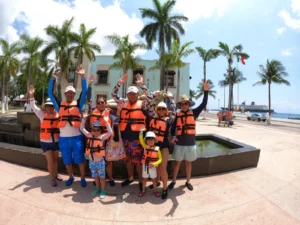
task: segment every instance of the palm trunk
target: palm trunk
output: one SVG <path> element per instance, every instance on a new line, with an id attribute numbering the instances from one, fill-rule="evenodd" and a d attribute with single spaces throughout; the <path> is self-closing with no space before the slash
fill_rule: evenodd
<path id="1" fill-rule="evenodd" d="M 42 103 L 45 103 L 44 98 L 44 90 L 45 88 L 43 86 L 42 91 Z"/>
<path id="2" fill-rule="evenodd" d="M 168 72 L 168 68 L 164 68 L 166 69 L 165 76 L 166 74 L 165 81 L 165 89 L 162 90 L 165 90 L 166 93 L 168 90 L 168 77 L 169 79 Z"/>
<path id="3" fill-rule="evenodd" d="M 125 82 L 122 86 L 122 98 L 125 98 L 126 96 L 126 92 L 127 80 L 126 83 Z M 123 71 L 123 75 L 122 76 L 125 74 L 127 74 L 127 70 L 126 66 L 123 65 L 123 69 L 122 67 Z"/>
<path id="4" fill-rule="evenodd" d="M 232 111 L 231 110 L 232 101 L 231 103 L 232 94 L 232 86 L 231 88 L 232 79 L 231 74 L 232 70 L 229 62 L 228 68 L 229 84 L 229 94 L 228 98 L 229 96 L 228 105 L 228 110 Z"/>
<path id="5" fill-rule="evenodd" d="M 271 84 L 272 83 L 268 82 L 268 92 L 269 106 L 269 115 L 268 124 L 271 124 Z"/>
<path id="6" fill-rule="evenodd" d="M 60 73 L 57 79 L 57 92 L 58 98 L 62 100 L 61 88 L 61 84 L 63 73 L 64 72 L 63 69 L 62 54 L 63 50 L 61 50 L 59 62 L 61 72 Z"/>
<path id="7" fill-rule="evenodd" d="M 179 101 L 180 89 L 180 69 L 178 66 L 177 79 L 177 90 L 176 97 L 176 101 Z"/>
<path id="8" fill-rule="evenodd" d="M 165 78 L 165 63 L 163 62 L 161 63 L 160 74 L 160 90 L 164 90 Z M 164 38 L 164 34 L 162 34 L 161 37 L 162 37 L 160 41 L 160 48 L 161 46 L 160 53 L 160 57 L 162 57 L 165 53 L 165 47 Z"/>
<path id="9" fill-rule="evenodd" d="M 77 68 L 81 65 L 83 60 L 83 56 L 81 54 L 78 58 L 77 63 L 76 61 L 76 66 L 75 70 L 77 70 Z M 77 86 L 78 80 L 78 76 L 75 71 L 74 75 L 73 86 L 76 90 Z"/>
<path id="10" fill-rule="evenodd" d="M 203 72 L 204 70 L 204 80 L 206 83 L 206 62 L 204 60 Z"/>
<path id="11" fill-rule="evenodd" d="M 8 110 L 8 93 L 9 79 L 10 76 L 8 74 L 7 78 L 8 76 L 8 80 L 6 85 L 6 89 L 5 102 L 5 108 L 7 112 Z"/>
<path id="12" fill-rule="evenodd" d="M 29 88 L 31 80 L 31 71 L 32 73 L 31 68 L 31 64 L 29 64 L 28 78 L 27 83 L 27 89 L 26 100 L 27 106 L 29 103 Z"/>
<path id="13" fill-rule="evenodd" d="M 2 112 L 4 115 L 5 111 L 5 100 L 4 102 L 5 94 L 5 74 L 3 73 L 2 88 Z"/>

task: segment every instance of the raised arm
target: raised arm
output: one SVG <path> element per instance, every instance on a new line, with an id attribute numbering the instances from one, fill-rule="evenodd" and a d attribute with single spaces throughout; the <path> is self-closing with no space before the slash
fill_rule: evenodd
<path id="1" fill-rule="evenodd" d="M 82 121 L 81 122 L 80 129 L 85 136 L 88 137 L 89 136 L 89 132 L 85 129 L 85 125 L 88 114 L 85 112 L 84 111 Z"/>
<path id="2" fill-rule="evenodd" d="M 54 96 L 53 92 L 53 88 L 55 80 L 54 78 L 50 78 L 48 88 L 48 92 L 47 90 L 48 95 L 54 106 L 56 111 L 59 112 L 59 108 L 60 102 L 57 102 L 57 101 Z"/>
<path id="3" fill-rule="evenodd" d="M 204 95 L 202 103 L 196 108 L 192 109 L 193 113 L 194 113 L 194 117 L 195 119 L 198 118 L 198 117 L 205 107 L 206 107 L 208 98 L 208 92 L 210 85 L 209 83 L 205 82 L 203 82 Z"/>
<path id="4" fill-rule="evenodd" d="M 109 116 L 108 118 L 108 116 L 104 116 L 103 119 L 105 122 L 106 127 L 107 129 L 107 133 L 106 133 L 102 135 L 101 136 L 101 140 L 105 140 L 109 138 L 112 134 L 112 130 L 110 125 L 108 121 Z"/>
<path id="5" fill-rule="evenodd" d="M 144 141 L 143 136 L 143 132 L 145 129 L 146 128 L 141 128 L 140 131 L 139 135 L 139 139 L 140 143 L 145 150 L 146 147 L 146 143 Z"/>
<path id="6" fill-rule="evenodd" d="M 121 85 L 125 85 L 124 84 L 127 80 L 128 79 L 128 75 L 126 74 L 124 74 L 118 81 L 118 82 L 115 87 L 114 87 L 112 92 L 111 95 L 113 98 L 117 103 L 121 102 L 125 102 L 123 101 L 125 100 L 118 95 L 118 91 Z"/>
<path id="7" fill-rule="evenodd" d="M 157 161 L 153 163 L 153 166 L 157 167 L 162 161 L 162 155 L 160 150 L 158 150 L 158 160 Z"/>
<path id="8" fill-rule="evenodd" d="M 44 116 L 44 111 L 39 108 L 35 105 L 35 101 L 34 97 L 35 89 L 33 85 L 30 85 L 29 90 L 30 101 L 30 105 L 32 109 L 36 115 L 40 120 L 41 121 L 43 120 Z"/>
<path id="9" fill-rule="evenodd" d="M 86 99 L 87 89 L 87 84 L 85 76 L 85 71 L 83 67 L 81 66 L 79 66 L 76 72 L 81 78 L 82 88 L 82 92 L 80 98 L 78 102 L 79 102 L 79 105 L 78 106 L 80 111 L 81 111 Z"/>

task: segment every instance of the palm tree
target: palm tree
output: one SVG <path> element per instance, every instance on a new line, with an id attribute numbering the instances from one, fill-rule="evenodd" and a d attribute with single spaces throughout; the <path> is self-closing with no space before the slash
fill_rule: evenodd
<path id="1" fill-rule="evenodd" d="M 188 18 L 180 14 L 173 14 L 172 11 L 177 1 L 173 0 L 168 0 L 162 4 L 159 0 L 152 0 L 153 2 L 154 9 L 146 8 L 140 8 L 141 13 L 143 18 L 148 18 L 153 20 L 144 26 L 140 33 L 141 37 L 145 37 L 148 46 L 151 50 L 154 42 L 158 41 L 158 44 L 160 52 L 160 58 L 165 54 L 165 45 L 170 50 L 171 48 L 172 40 L 180 40 L 179 35 L 184 35 L 185 31 L 181 23 L 188 21 Z M 162 62 L 160 69 L 160 90 L 164 90 L 164 84 L 165 80 L 164 78 L 165 74 L 164 64 Z"/>
<path id="2" fill-rule="evenodd" d="M 147 46 L 143 43 L 138 41 L 138 42 L 131 43 L 129 40 L 129 35 L 126 35 L 122 37 L 116 34 L 112 34 L 114 35 L 109 35 L 105 37 L 110 40 L 112 44 L 114 44 L 116 48 L 117 48 L 113 57 L 113 58 L 118 60 L 117 62 L 113 63 L 110 67 L 111 69 L 115 69 L 122 68 L 123 74 L 127 74 L 128 73 L 128 69 L 132 69 L 132 70 L 137 68 L 141 66 L 139 64 L 140 58 L 136 56 L 134 56 L 135 51 L 139 49 L 146 49 Z M 126 95 L 125 92 L 125 85 L 123 85 L 122 90 L 122 95 L 123 99 Z"/>
<path id="3" fill-rule="evenodd" d="M 191 99 L 195 98 L 197 94 L 196 95 L 196 91 L 195 91 L 191 89 L 190 88 L 189 96 L 190 94 L 190 99 Z"/>
<path id="4" fill-rule="evenodd" d="M 233 99 L 233 95 L 234 85 L 242 82 L 248 79 L 244 77 L 242 72 L 236 68 L 233 68 L 232 72 L 231 81 L 231 90 L 232 88 L 231 97 L 232 101 Z M 219 81 L 219 86 L 222 87 L 228 86 L 230 82 L 229 83 L 229 78 L 228 74 L 225 73 L 224 76 L 224 80 Z"/>
<path id="5" fill-rule="evenodd" d="M 257 72 L 260 77 L 260 80 L 256 82 L 253 86 L 258 85 L 263 85 L 268 84 L 268 86 L 269 114 L 271 117 L 271 86 L 272 82 L 274 83 L 281 84 L 285 84 L 289 86 L 290 86 L 290 82 L 283 78 L 288 76 L 288 74 L 285 68 L 280 61 L 274 60 L 270 60 L 272 61 L 267 60 L 267 63 L 265 67 L 263 65 L 259 65 L 260 71 L 261 72 Z M 270 124 L 270 120 L 268 120 L 269 122 Z"/>
<path id="6" fill-rule="evenodd" d="M 197 52 L 198 51 L 200 58 L 202 58 L 202 59 L 204 63 L 203 65 L 204 81 L 206 81 L 206 63 L 212 60 L 212 59 L 216 59 L 219 55 L 219 51 L 217 51 L 214 49 L 210 49 L 206 51 L 206 50 L 201 47 L 196 47 Z"/>
<path id="7" fill-rule="evenodd" d="M 215 97 L 216 91 L 214 89 L 215 87 L 213 83 L 209 78 L 207 81 L 207 83 L 211 84 L 210 85 L 208 92 L 208 95 L 214 98 L 215 100 L 216 95 Z M 201 97 L 203 94 L 204 96 L 203 82 L 204 81 L 200 82 L 198 86 L 197 85 L 197 89 L 195 99 L 197 99 Z"/>
<path id="8" fill-rule="evenodd" d="M 42 46 L 44 42 L 41 38 L 37 37 L 32 38 L 25 34 L 23 34 L 20 39 L 21 39 L 22 43 L 22 52 L 28 55 L 28 57 L 23 58 L 23 62 L 25 63 L 28 68 L 27 83 L 27 90 L 26 94 L 27 98 L 27 105 L 29 102 L 29 87 L 32 81 L 32 77 L 34 78 L 38 73 L 39 67 L 41 63 L 41 54 L 40 49 Z"/>
<path id="9" fill-rule="evenodd" d="M 86 30 L 85 24 L 80 24 L 79 34 L 75 33 L 74 35 L 75 40 L 74 41 L 76 46 L 72 47 L 71 50 L 74 50 L 74 55 L 76 59 L 77 57 L 76 69 L 83 61 L 83 57 L 85 54 L 90 61 L 94 61 L 96 57 L 94 51 L 101 53 L 101 49 L 99 45 L 90 41 L 90 39 L 96 32 L 96 28 Z M 75 76 L 73 83 L 73 86 L 76 90 L 78 80 L 78 76 Z"/>
<path id="10" fill-rule="evenodd" d="M 19 42 L 14 42 L 10 44 L 6 41 L 5 40 L 0 38 L 0 46 L 3 54 L 0 58 L 0 74 L 2 74 L 2 97 L 1 95 L 2 103 L 2 113 L 5 113 L 5 77 L 8 76 L 16 76 L 17 72 L 18 71 L 20 66 L 20 62 L 17 58 L 17 56 L 20 52 L 21 51 Z"/>
<path id="11" fill-rule="evenodd" d="M 232 77 L 232 68 L 231 66 L 233 62 L 234 58 L 239 57 L 237 58 L 243 57 L 244 59 L 248 59 L 249 57 L 249 55 L 243 52 L 243 47 L 241 44 L 234 46 L 231 50 L 229 47 L 226 43 L 220 42 L 219 43 L 219 48 L 221 49 L 217 49 L 218 54 L 225 56 L 227 58 L 228 66 L 228 70 L 227 70 L 229 78 L 229 94 L 228 109 L 231 110 L 232 108 L 232 87 L 231 83 Z"/>
<path id="12" fill-rule="evenodd" d="M 175 64 L 177 68 L 177 88 L 176 99 L 179 100 L 180 88 L 180 68 L 186 65 L 181 59 L 181 58 L 186 57 L 192 53 L 194 53 L 194 50 L 189 48 L 188 47 L 194 42 L 188 42 L 180 46 L 180 42 L 179 44 L 178 40 L 174 40 L 173 44 L 172 45 L 171 54 L 173 54 L 175 59 Z"/>
<path id="13" fill-rule="evenodd" d="M 59 67 L 61 68 L 61 74 L 58 78 L 57 83 L 57 92 L 59 98 L 61 99 L 61 83 L 62 77 L 63 75 L 68 73 L 68 69 L 70 64 L 70 49 L 69 51 L 70 44 L 74 43 L 75 37 L 74 33 L 71 30 L 74 19 L 73 17 L 69 20 L 65 20 L 62 25 L 61 27 L 50 25 L 49 26 L 45 28 L 46 34 L 50 36 L 52 40 L 48 42 L 46 47 L 45 48 L 42 53 L 44 61 L 51 52 L 57 52 L 58 54 Z"/>

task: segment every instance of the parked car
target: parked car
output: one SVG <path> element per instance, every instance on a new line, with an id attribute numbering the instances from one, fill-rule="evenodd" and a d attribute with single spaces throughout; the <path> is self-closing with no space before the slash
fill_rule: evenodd
<path id="1" fill-rule="evenodd" d="M 258 121 L 258 122 L 263 121 L 264 123 L 267 119 L 265 115 L 263 114 L 253 113 L 255 114 L 251 114 L 251 115 L 247 117 L 247 120 Z"/>

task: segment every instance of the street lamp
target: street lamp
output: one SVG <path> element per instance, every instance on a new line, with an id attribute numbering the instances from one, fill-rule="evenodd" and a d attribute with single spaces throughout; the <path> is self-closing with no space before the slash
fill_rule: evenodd
<path id="1" fill-rule="evenodd" d="M 220 110 L 220 99 L 218 99 L 218 110 Z"/>

